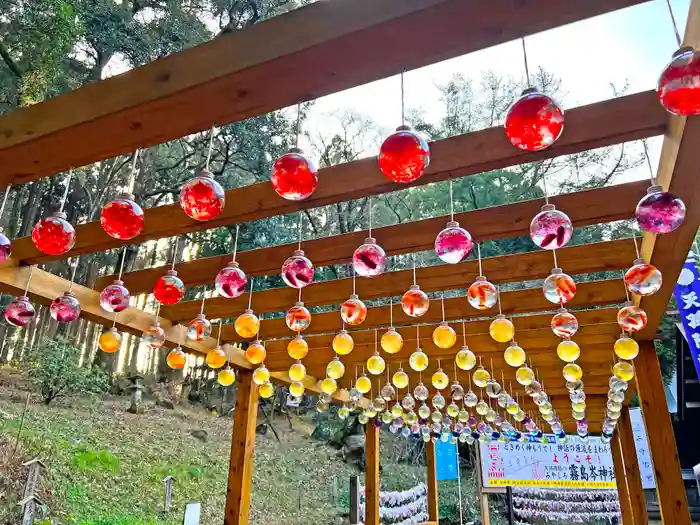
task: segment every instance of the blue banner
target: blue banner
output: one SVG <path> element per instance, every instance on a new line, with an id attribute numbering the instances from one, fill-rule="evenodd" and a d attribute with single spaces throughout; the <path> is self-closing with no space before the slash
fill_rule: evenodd
<path id="1" fill-rule="evenodd" d="M 436 466 L 436 476 L 438 481 L 443 480 L 457 480 L 457 445 L 449 442 L 450 441 L 444 442 L 440 440 L 435 444 Z"/>
<path id="2" fill-rule="evenodd" d="M 697 268 L 695 260 L 695 256 L 692 251 L 688 255 L 674 290 L 676 301 L 681 317 L 686 339 L 692 356 L 698 378 L 700 381 L 700 355 L 698 350 L 700 347 L 700 275 Z"/>

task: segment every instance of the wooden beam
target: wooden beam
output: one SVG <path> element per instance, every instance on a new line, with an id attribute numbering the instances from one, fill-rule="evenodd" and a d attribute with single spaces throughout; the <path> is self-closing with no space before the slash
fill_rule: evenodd
<path id="1" fill-rule="evenodd" d="M 552 197 L 550 201 L 556 205 L 558 209 L 565 210 L 577 227 L 632 218 L 638 201 L 645 193 L 647 184 L 642 181 L 630 183 Z M 515 237 L 528 234 L 531 218 L 540 211 L 543 200 L 537 199 L 457 214 L 455 218 L 467 227 L 475 240 L 482 241 Z M 446 216 L 374 229 L 373 234 L 389 255 L 433 249 L 435 237 L 450 218 Z M 303 242 L 303 247 L 307 255 L 317 267 L 348 262 L 357 246 L 363 243 L 367 231 L 351 233 Z M 297 248 L 296 243 L 240 252 L 236 258 L 248 275 L 261 275 L 278 274 L 282 263 Z M 186 285 L 211 284 L 217 274 L 231 259 L 230 254 L 177 264 L 176 269 Z M 125 274 L 122 279 L 133 294 L 151 292 L 154 284 L 169 267 L 162 266 Z M 24 247 L 35 250 L 29 239 L 30 246 L 22 239 L 13 244 L 13 253 L 17 260 L 24 261 Z M 114 280 L 115 276 L 106 276 L 96 282 L 96 288 L 100 289 Z M 171 219 L 162 219 L 165 224 Z"/>
<path id="2" fill-rule="evenodd" d="M 229 471 L 225 510 L 225 525 L 247 525 L 249 521 L 254 454 L 256 431 L 256 424 L 259 398 L 256 384 L 252 381 L 252 371 L 240 371 L 238 377 L 231 447 Z"/>
<path id="3" fill-rule="evenodd" d="M 658 499 L 663 525 L 692 525 L 671 419 L 667 404 L 659 362 L 652 341 L 641 341 L 640 346 L 640 353 L 635 362 L 637 392 L 639 396 L 655 474 Z"/>
<path id="4" fill-rule="evenodd" d="M 380 459 L 379 436 L 380 438 L 381 428 L 376 426 L 374 420 L 370 420 L 365 426 L 366 441 L 365 446 L 365 525 L 380 525 L 379 515 L 380 497 L 380 483 L 379 479 Z"/>
<path id="5" fill-rule="evenodd" d="M 489 503 L 488 494 L 481 489 L 480 491 L 480 495 L 479 499 L 481 516 L 481 525 L 491 525 L 490 516 Z"/>
<path id="6" fill-rule="evenodd" d="M 616 435 L 622 449 L 624 465 L 628 484 L 632 512 L 635 525 L 640 524 L 647 524 L 649 520 L 646 508 L 646 499 L 642 483 L 636 448 L 634 435 L 628 406 L 623 408 L 622 414 L 618 422 Z"/>
<path id="7" fill-rule="evenodd" d="M 627 480 L 627 473 L 625 469 L 622 446 L 620 440 L 619 431 L 615 433 L 611 445 L 611 451 L 613 459 L 618 496 L 622 525 L 635 525 L 635 523 L 630 496 L 630 491 Z"/>
<path id="8" fill-rule="evenodd" d="M 319 2 L 158 60 L 144 66 L 4 116 L 0 120 L 0 165 L 4 166 L 0 185 L 17 184 L 208 129 L 213 125 L 242 120 L 308 100 L 512 40 L 524 36 L 636 4 L 643 0 L 582 0 L 564 3 L 554 0 L 511 1 L 497 5 L 475 0 L 382 0 L 338 0 L 332 3 Z M 417 48 L 405 45 L 405 35 L 422 34 L 422 45 Z M 609 118 L 611 128 L 618 118 Z"/>
<path id="9" fill-rule="evenodd" d="M 621 270 L 629 267 L 635 257 L 635 249 L 631 238 L 564 248 L 557 252 L 558 263 L 571 276 L 596 272 Z M 482 259 L 484 273 L 495 283 L 520 282 L 546 278 L 551 272 L 553 261 L 549 251 L 536 251 Z M 462 288 L 468 283 L 473 282 L 479 272 L 477 260 L 470 260 L 460 264 L 423 267 L 416 270 L 416 278 L 424 291 L 431 292 Z M 389 297 L 410 286 L 413 278 L 412 269 L 386 273 L 373 279 L 359 279 L 356 283 L 356 292 L 365 300 Z M 341 304 L 348 296 L 353 288 L 352 278 L 319 282 L 303 290 L 303 300 L 307 307 L 329 304 Z M 284 311 L 297 301 L 298 290 L 287 287 L 254 292 L 252 302 L 257 313 Z M 231 317 L 247 308 L 248 295 L 234 299 L 216 297 L 206 300 L 205 311 L 210 318 Z M 195 300 L 161 308 L 162 315 L 174 321 L 190 321 L 200 312 L 201 300 Z M 409 241 L 409 236 L 404 236 L 405 241 Z"/>
<path id="10" fill-rule="evenodd" d="M 432 440 L 427 442 L 425 447 L 426 455 L 426 474 L 427 496 L 427 503 L 428 517 L 429 521 L 439 522 L 438 486 L 437 476 L 436 445 Z"/>

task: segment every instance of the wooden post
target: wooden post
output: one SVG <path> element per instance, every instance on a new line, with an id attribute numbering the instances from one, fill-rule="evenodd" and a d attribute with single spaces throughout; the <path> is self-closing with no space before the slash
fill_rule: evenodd
<path id="1" fill-rule="evenodd" d="M 623 457 L 623 450 L 620 441 L 620 432 L 618 428 L 611 443 L 611 451 L 613 459 L 620 510 L 622 521 L 622 525 L 636 525 L 635 523 L 630 496 L 630 490 L 628 485 L 627 474 Z"/>
<path id="2" fill-rule="evenodd" d="M 252 380 L 252 371 L 246 370 L 240 370 L 238 376 L 238 383 L 234 416 L 229 472 L 224 521 L 224 525 L 247 525 L 249 518 L 253 465 L 253 456 L 256 433 L 256 424 L 258 404 L 258 388 Z"/>
<path id="3" fill-rule="evenodd" d="M 639 397 L 655 474 L 661 518 L 664 525 L 692 525 L 670 416 L 665 395 L 661 372 L 653 341 L 640 341 L 640 354 L 635 361 L 637 391 Z"/>
<path id="4" fill-rule="evenodd" d="M 370 421 L 365 425 L 366 433 L 365 456 L 365 525 L 379 525 L 379 498 L 380 494 L 379 477 L 379 442 L 380 428 L 375 425 L 374 421 Z"/>
<path id="5" fill-rule="evenodd" d="M 644 525 L 648 523 L 648 517 L 646 507 L 646 500 L 642 483 L 634 437 L 629 410 L 629 407 L 624 407 L 618 424 L 616 433 L 620 442 L 626 475 L 632 512 L 634 517 L 634 521 L 635 525 L 641 524 Z"/>
<path id="6" fill-rule="evenodd" d="M 435 443 L 429 441 L 426 445 L 427 488 L 428 521 L 437 523 L 439 520 L 438 493 L 438 487 L 436 469 L 436 458 Z"/>
<path id="7" fill-rule="evenodd" d="M 351 476 L 350 479 L 349 489 L 350 509 L 350 525 L 357 525 L 360 521 L 360 485 L 358 476 Z"/>
<path id="8" fill-rule="evenodd" d="M 480 501 L 481 521 L 482 525 L 490 525 L 490 515 L 488 497 L 488 493 L 483 492 L 483 490 L 480 490 Z"/>

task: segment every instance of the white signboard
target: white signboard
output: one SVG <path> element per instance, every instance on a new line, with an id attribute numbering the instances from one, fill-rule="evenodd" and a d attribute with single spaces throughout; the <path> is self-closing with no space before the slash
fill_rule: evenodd
<path id="1" fill-rule="evenodd" d="M 515 442 L 502 442 L 480 443 L 482 478 L 484 487 L 526 486 L 530 487 L 559 488 L 616 489 L 614 465 L 609 445 L 602 443 L 600 439 L 590 438 L 585 441 L 576 436 L 569 436 L 566 444 L 559 443 L 553 435 L 546 435 L 546 443 L 535 441 L 525 443 Z"/>
<path id="2" fill-rule="evenodd" d="M 655 489 L 656 486 L 652 461 L 642 414 L 640 408 L 632 408 L 629 410 L 638 462 L 642 483 L 643 489 Z"/>

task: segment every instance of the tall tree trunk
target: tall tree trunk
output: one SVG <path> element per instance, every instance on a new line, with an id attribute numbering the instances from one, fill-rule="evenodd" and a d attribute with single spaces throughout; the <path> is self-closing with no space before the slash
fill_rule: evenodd
<path id="1" fill-rule="evenodd" d="M 24 237 L 29 235 L 34 225 L 37 221 L 39 212 L 40 211 L 39 206 L 42 196 L 43 186 L 43 179 L 41 179 L 32 183 L 29 192 L 29 196 L 27 204 L 23 209 L 27 211 L 23 218 L 19 233 L 19 237 Z"/>

